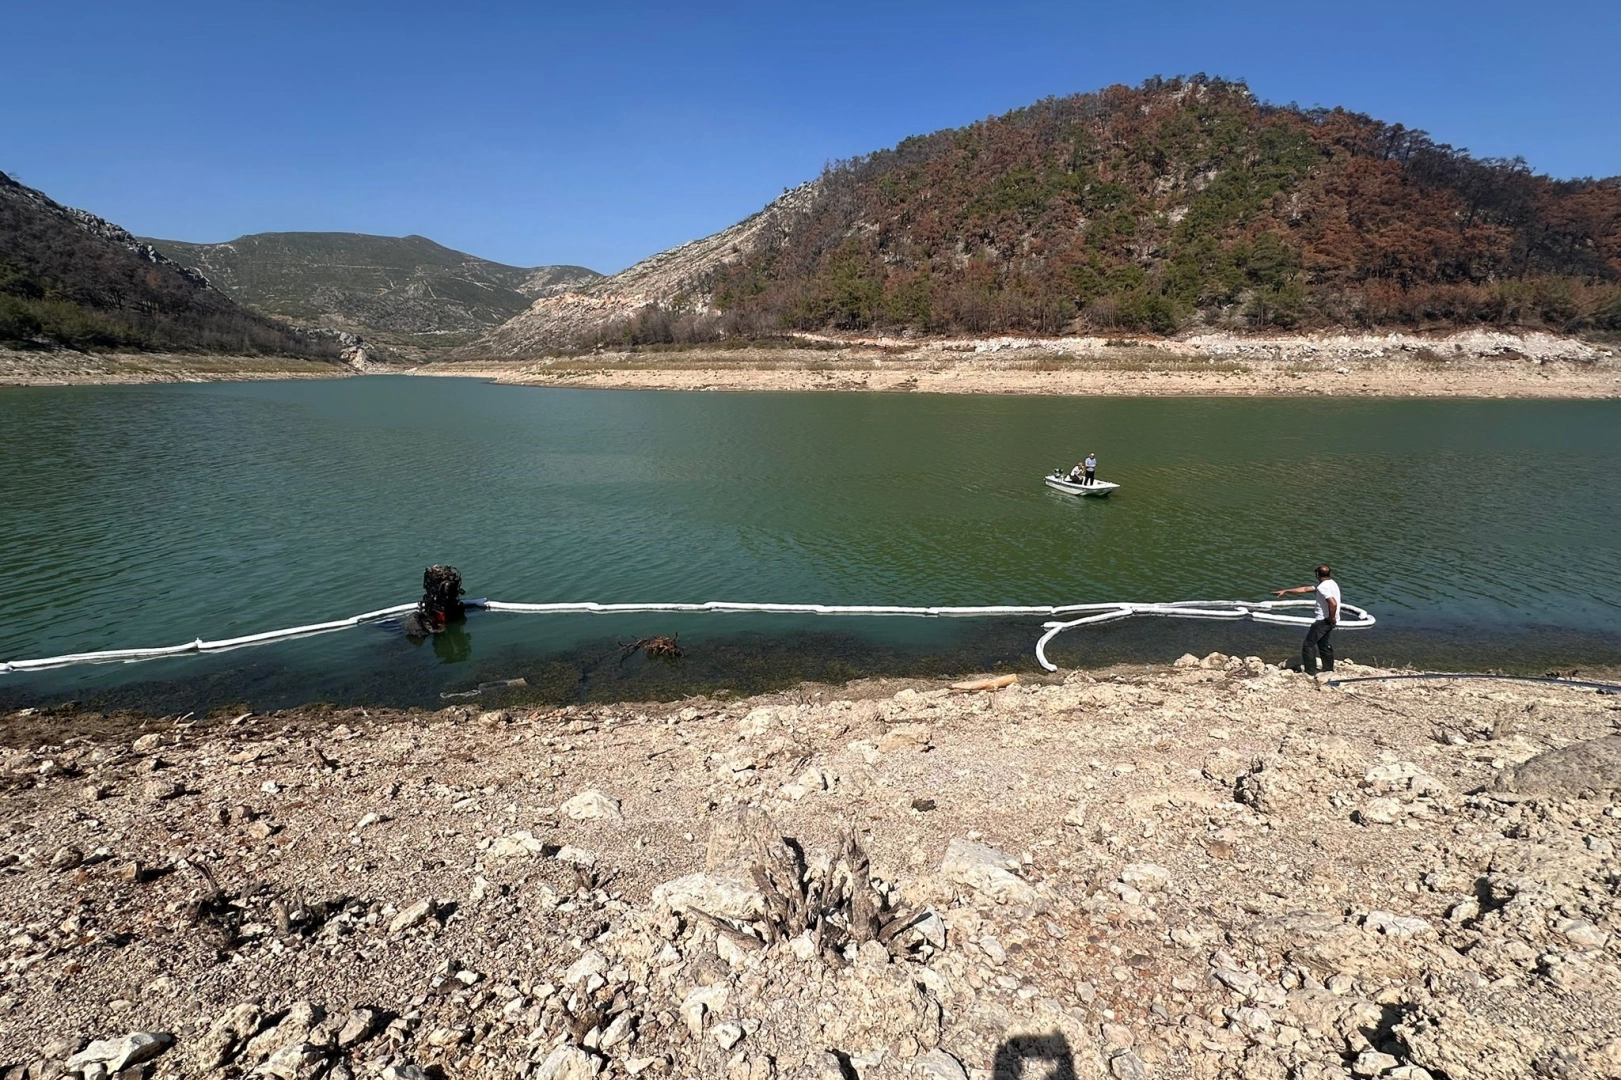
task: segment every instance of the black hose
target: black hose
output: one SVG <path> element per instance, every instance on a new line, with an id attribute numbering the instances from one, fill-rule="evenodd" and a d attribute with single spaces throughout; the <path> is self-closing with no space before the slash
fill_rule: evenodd
<path id="1" fill-rule="evenodd" d="M 1336 687 L 1346 684 L 1370 681 L 1389 681 L 1435 679 L 1470 680 L 1502 680 L 1550 683 L 1563 686 L 1593 689 L 1608 693 L 1621 693 L 1621 684 L 1576 680 L 1547 676 L 1527 676 L 1481 673 L 1424 673 L 1357 677 L 1327 680 L 1326 685 Z"/>

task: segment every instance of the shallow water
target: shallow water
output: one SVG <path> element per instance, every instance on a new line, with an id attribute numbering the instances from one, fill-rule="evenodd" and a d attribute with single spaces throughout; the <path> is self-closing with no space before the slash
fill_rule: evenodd
<path id="1" fill-rule="evenodd" d="M 338 617 L 416 598 L 423 565 L 442 560 L 461 567 L 470 594 L 509 600 L 687 601 L 728 600 L 939 605 L 1262 597 L 1269 588 L 1307 583 L 1318 560 L 1333 562 L 1347 599 L 1381 618 L 1375 630 L 1339 633 L 1340 654 L 1379 662 L 1520 669 L 1617 663 L 1621 655 L 1621 513 L 1613 499 L 1621 460 L 1621 402 L 1017 398 L 838 394 L 711 394 L 496 387 L 475 381 L 376 377 L 344 381 L 0 390 L 0 563 L 13 573 L 0 659 L 217 638 Z M 523 676 L 538 699 L 669 696 L 718 686 L 750 691 L 799 679 L 1029 667 L 1040 620 L 819 619 L 752 616 L 474 616 L 455 636 L 418 645 L 379 626 L 221 655 L 0 676 L 0 705 L 63 701 L 169 710 L 244 702 L 268 708 L 312 700 L 434 705 L 485 680 Z M 1287 655 L 1298 643 L 1295 629 L 1145 621 L 1065 634 L 1050 652 L 1059 663 L 1166 662 L 1188 649 Z M 1121 490 L 1106 500 L 1078 500 L 1043 488 L 1041 474 L 1092 449 Z M 677 631 L 687 654 L 674 666 L 621 655 L 617 642 Z"/>

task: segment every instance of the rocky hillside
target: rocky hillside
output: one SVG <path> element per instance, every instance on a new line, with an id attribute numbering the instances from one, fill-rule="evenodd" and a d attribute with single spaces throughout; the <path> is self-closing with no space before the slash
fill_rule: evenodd
<path id="1" fill-rule="evenodd" d="M 534 298 L 585 286 L 602 276 L 579 266 L 513 267 L 452 250 L 418 235 L 397 238 L 348 233 L 289 232 L 247 235 L 226 243 L 202 244 L 156 239 L 149 241 L 156 250 L 203 273 L 209 281 L 239 301 L 258 310 L 302 323 L 360 335 L 389 345 L 440 348 L 462 344 L 527 309 Z"/>
<path id="2" fill-rule="evenodd" d="M 1154 674 L 1070 675 L 986 693 L 890 684 L 804 688 L 763 700 L 424 713 L 314 709 L 109 731 L 109 719 L 66 712 L 1 717 L 0 849 L 0 1077 L 179 1077 L 809 1080 L 1523 1080 L 1621 1077 L 1620 740 L 1613 697 L 1566 685 L 1370 682 L 1333 690 L 1254 660 L 1213 656 Z"/>
<path id="3" fill-rule="evenodd" d="M 554 295 L 579 289 L 601 279 L 604 275 L 584 267 L 569 265 L 541 266 L 528 270 L 515 290 L 530 299 Z M 489 264 L 496 267 L 502 264 Z"/>
<path id="4" fill-rule="evenodd" d="M 248 310 L 209 284 L 201 273 L 170 259 L 118 226 L 84 211 L 65 207 L 0 173 L 0 346 L 67 347 L 84 350 L 141 350 L 278 355 L 337 360 L 343 343 L 333 337 L 304 335 L 279 321 Z"/>
<path id="5" fill-rule="evenodd" d="M 573 295 L 541 301 L 480 344 L 493 356 L 569 343 L 628 343 L 816 330 L 986 334 L 1005 331 L 1173 333 L 1188 329 L 1452 328 L 1482 325 L 1621 335 L 1621 179 L 1560 181 L 1533 174 L 1521 161 L 1479 160 L 1412 129 L 1339 110 L 1263 105 L 1242 84 L 1196 77 L 1046 101 L 968 126 L 909 139 L 890 149 L 841 163 L 761 214 L 770 228 L 739 227 L 657 257 Z M 650 290 L 643 281 L 660 265 L 680 270 Z"/>
<path id="6" fill-rule="evenodd" d="M 560 290 L 538 297 L 527 309 L 462 351 L 467 356 L 519 356 L 590 339 L 605 327 L 630 320 L 643 311 L 678 312 L 709 308 L 708 282 L 720 268 L 752 251 L 785 243 L 797 220 L 815 205 L 819 185 L 813 182 L 788 191 L 761 211 L 723 231 L 652 256 L 615 275 L 600 278 L 580 288 Z"/>

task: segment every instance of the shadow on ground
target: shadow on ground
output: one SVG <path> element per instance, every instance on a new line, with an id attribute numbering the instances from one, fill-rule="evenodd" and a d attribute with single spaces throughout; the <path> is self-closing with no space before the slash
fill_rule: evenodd
<path id="1" fill-rule="evenodd" d="M 1000 1045 L 995 1054 L 992 1071 L 993 1080 L 1078 1080 L 1075 1068 L 1073 1051 L 1066 1037 L 1059 1032 L 1044 1035 L 1024 1035 L 1012 1037 Z"/>

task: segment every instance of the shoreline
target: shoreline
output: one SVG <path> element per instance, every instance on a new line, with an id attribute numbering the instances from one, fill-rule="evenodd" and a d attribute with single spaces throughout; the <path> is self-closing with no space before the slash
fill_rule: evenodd
<path id="1" fill-rule="evenodd" d="M 0 388 L 99 385 L 144 385 L 148 384 L 343 378 L 365 373 L 357 368 L 340 363 L 281 357 L 182 354 L 178 353 L 85 353 L 68 350 L 28 352 L 0 348 Z"/>
<path id="2" fill-rule="evenodd" d="M 937 691 L 982 669 L 1013 677 L 1026 686 L 1048 685 L 1071 675 L 1101 679 L 1165 674 L 1174 668 L 1167 658 L 1178 650 L 1233 649 L 1263 654 L 1267 667 L 1298 662 L 1298 642 L 1291 636 L 1267 641 L 1184 638 L 1171 649 L 1136 655 L 1117 652 L 1082 663 L 1060 655 L 1058 672 L 1042 671 L 1027 648 L 1008 655 L 962 655 L 959 663 L 931 663 L 931 653 L 918 653 L 910 663 L 863 666 L 843 662 L 795 661 L 793 651 L 779 650 L 766 664 L 774 674 L 765 678 L 739 670 L 747 661 L 728 653 L 729 664 L 688 680 L 594 680 L 589 693 L 578 692 L 581 672 L 595 667 L 601 657 L 580 666 L 582 654 L 572 654 L 572 662 L 515 663 L 483 671 L 429 692 L 401 694 L 315 688 L 306 682 L 276 684 L 267 692 L 265 679 L 232 687 L 221 674 L 163 676 L 159 666 L 147 682 L 99 688 L 39 685 L 57 673 L 51 669 L 0 675 L 0 745 L 26 746 L 60 737 L 62 722 L 83 723 L 70 737 L 115 737 L 184 715 L 190 727 L 208 728 L 223 715 L 245 712 L 297 715 L 362 710 L 378 714 L 419 715 L 454 706 L 525 711 L 577 708 L 664 709 L 671 703 L 698 697 L 731 703 L 767 700 L 783 693 L 818 692 L 845 694 L 879 688 Z M 1441 681 L 1451 677 L 1509 687 L 1552 679 L 1621 685 L 1621 665 L 1614 644 L 1527 656 L 1483 655 L 1481 649 L 1456 662 L 1390 645 L 1380 649 L 1358 640 L 1351 652 L 1369 663 L 1341 662 Z M 26 691 L 7 681 L 30 679 L 36 684 Z M 169 663 L 159 657 L 140 666 Z M 169 658 L 182 664 L 196 657 Z"/>
<path id="3" fill-rule="evenodd" d="M 799 686 L 750 699 L 506 709 L 459 705 L 430 712 L 323 708 L 146 722 L 139 730 L 93 731 L 71 713 L 0 751 L 0 1070 L 31 1065 L 42 1075 L 92 1041 L 152 1032 L 149 1080 L 198 1075 L 456 1076 L 829 1078 L 998 1077 L 1024 1060 L 1069 1063 L 1076 1075 L 1213 1079 L 1224 1075 L 1508 1079 L 1550 1072 L 1594 1079 L 1621 1071 L 1621 900 L 1613 890 L 1621 828 L 1614 697 L 1553 684 L 1368 682 L 1331 691 L 1252 659 L 1212 655 L 1152 671 L 1070 672 L 981 693 L 916 680 Z M 800 843 L 834 919 L 813 935 L 786 918 L 750 875 L 771 860 L 777 835 Z M 853 931 L 857 898 L 907 925 L 887 937 Z M 1344 662 L 1344 677 L 1385 673 Z"/>
<path id="4" fill-rule="evenodd" d="M 614 352 L 540 360 L 436 362 L 409 369 L 412 375 L 486 378 L 503 385 L 537 385 L 599 389 L 653 389 L 699 391 L 843 391 L 1076 396 L 1183 396 L 1557 398 L 1621 398 L 1621 361 L 1615 348 L 1552 335 L 1470 331 L 1443 336 L 1410 334 L 1250 336 L 1208 334 L 1170 340 L 1079 338 L 1000 338 L 911 341 L 878 338 L 847 340 L 800 334 L 806 348 L 687 348 L 666 351 Z"/>
<path id="5" fill-rule="evenodd" d="M 985 361 L 961 361 L 948 368 L 928 361 L 881 360 L 881 366 L 809 360 L 803 362 L 707 363 L 695 358 L 691 367 L 643 365 L 636 360 L 538 365 L 530 363 L 425 365 L 403 373 L 415 376 L 478 378 L 500 385 L 590 389 L 707 392 L 866 392 L 1092 397 L 1183 397 L 1552 399 L 1607 400 L 1621 398 L 1621 363 L 1582 369 L 1540 368 L 1533 372 L 1459 364 L 1440 375 L 1409 364 L 1371 364 L 1343 374 L 1331 367 L 1307 367 L 1295 362 L 1250 364 L 1242 371 L 1202 371 L 1186 368 L 1126 368 L 1080 363 L 1060 370 L 1029 370 Z"/>
<path id="6" fill-rule="evenodd" d="M 1061 667 L 1055 672 L 999 666 L 986 672 L 949 674 L 877 671 L 834 682 L 812 677 L 740 692 L 729 687 L 693 687 L 686 693 L 651 698 L 628 689 L 622 695 L 584 700 L 544 700 L 495 685 L 468 700 L 442 696 L 429 703 L 311 699 L 293 705 L 255 707 L 244 701 L 208 706 L 209 712 L 177 712 L 183 706 L 151 709 L 65 697 L 56 703 L 11 701 L 0 705 L 0 756 L 7 747 L 19 750 L 55 741 L 102 741 L 126 739 L 172 723 L 200 733 L 227 725 L 245 712 L 319 726 L 336 717 L 358 712 L 375 716 L 379 724 L 412 724 L 422 718 L 459 710 L 548 713 L 584 710 L 613 710 L 660 714 L 700 699 L 717 707 L 749 709 L 791 698 L 818 697 L 875 698 L 903 693 L 942 694 L 959 682 L 988 678 L 1009 678 L 1028 691 L 1085 679 L 1093 682 L 1153 680 L 1176 676 L 1189 658 L 1173 663 L 1117 660 L 1094 667 Z M 1556 690 L 1586 683 L 1613 685 L 1621 695 L 1621 664 L 1558 668 L 1535 664 L 1518 673 L 1498 667 L 1435 670 L 1405 662 L 1399 667 L 1340 658 L 1338 675 L 1348 679 L 1377 673 L 1413 685 L 1445 686 L 1454 681 L 1510 690 L 1544 685 Z M 1300 675 L 1284 666 L 1299 659 L 1292 655 L 1281 662 L 1246 656 L 1242 664 L 1263 674 Z M 1208 655 L 1231 660 L 1228 654 L 1217 652 Z"/>
<path id="7" fill-rule="evenodd" d="M 686 348 L 527 360 L 433 361 L 411 366 L 371 364 L 359 369 L 318 362 L 255 357 L 59 353 L 39 354 L 0 350 L 0 385 L 79 385 L 331 377 L 374 374 L 477 378 L 504 385 L 723 392 L 886 392 L 1074 396 L 1409 397 L 1489 399 L 1621 399 L 1621 348 L 1542 333 L 1513 334 L 1479 330 L 1448 334 L 1189 335 L 1181 339 L 1017 338 L 912 340 L 798 335 L 803 347 Z"/>

